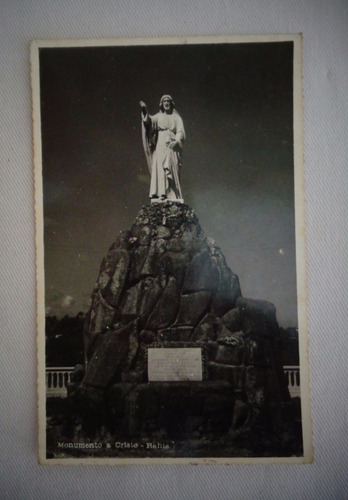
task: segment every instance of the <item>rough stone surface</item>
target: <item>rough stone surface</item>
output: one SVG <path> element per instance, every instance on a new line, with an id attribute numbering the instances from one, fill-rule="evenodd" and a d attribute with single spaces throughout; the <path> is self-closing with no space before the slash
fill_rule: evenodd
<path id="1" fill-rule="evenodd" d="M 207 290 L 216 291 L 219 284 L 219 273 L 217 268 L 214 264 L 214 262 L 208 248 L 207 248 L 193 258 L 187 270 L 183 287 L 183 293 L 188 293 L 203 290 Z"/>
<path id="2" fill-rule="evenodd" d="M 208 368 L 209 378 L 213 380 L 225 380 L 232 384 L 235 391 L 243 391 L 245 388 L 245 366 L 234 366 L 230 364 L 224 364 L 213 362 L 208 362 Z"/>
<path id="3" fill-rule="evenodd" d="M 171 252 L 167 251 L 161 258 L 159 262 L 159 267 L 165 275 L 169 275 L 174 276 L 180 288 L 185 276 L 187 267 L 190 262 L 190 255 L 187 251 L 183 251 L 179 253 L 175 252 Z"/>
<path id="4" fill-rule="evenodd" d="M 274 336 L 279 330 L 276 318 L 276 311 L 275 307 L 272 303 L 265 301 L 248 299 L 240 296 L 237 300 L 236 304 L 240 311 L 242 329 L 247 334 L 254 334 L 270 337 Z"/>
<path id="5" fill-rule="evenodd" d="M 97 284 L 99 291 L 105 300 L 112 306 L 117 306 L 125 283 L 129 261 L 129 255 L 127 251 L 123 249 L 114 249 L 109 251 L 107 257 L 103 260 L 100 273 Z"/>
<path id="6" fill-rule="evenodd" d="M 155 432 L 161 435 L 162 439 L 185 439 L 194 433 L 198 437 L 207 434 L 215 436 L 229 431 L 233 415 L 234 401 L 231 385 L 224 381 L 212 381 L 207 383 L 199 382 L 194 384 L 183 382 L 140 384 L 123 383 L 113 385 L 105 395 L 106 405 L 113 418 L 109 420 L 108 426 L 112 425 L 112 420 L 118 421 L 118 426 L 124 425 L 124 434 L 139 438 Z"/>
<path id="7" fill-rule="evenodd" d="M 224 256 L 219 248 L 212 247 L 212 252 L 214 253 L 214 257 L 219 273 L 219 283 L 217 291 L 213 298 L 212 307 L 212 311 L 215 315 L 220 317 L 232 308 L 236 302 L 236 301 L 241 295 L 241 291 L 238 276 L 232 272 L 226 264 Z"/>
<path id="8" fill-rule="evenodd" d="M 249 417 L 248 405 L 244 402 L 238 399 L 235 402 L 233 414 L 232 429 L 233 430 L 235 430 L 243 427 L 246 425 L 248 417 Z"/>
<path id="9" fill-rule="evenodd" d="M 147 318 L 154 308 L 160 295 L 163 292 L 159 278 L 148 277 L 144 278 L 126 292 L 123 307 L 123 315 L 128 316 L 138 316 Z"/>
<path id="10" fill-rule="evenodd" d="M 243 348 L 238 345 L 237 346 L 231 345 L 219 345 L 217 351 L 216 357 L 215 359 L 217 363 L 236 365 L 242 364 L 243 360 Z"/>
<path id="11" fill-rule="evenodd" d="M 178 286 L 176 281 L 174 277 L 170 277 L 167 285 L 161 296 L 158 301 L 150 317 L 147 324 L 147 328 L 151 330 L 158 330 L 166 327 L 173 323 L 176 317 L 179 305 L 180 298 Z"/>
<path id="12" fill-rule="evenodd" d="M 133 283 L 140 279 L 142 275 L 142 271 L 147 258 L 148 257 L 149 249 L 147 246 L 140 246 L 134 250 L 132 257 L 132 264 L 129 276 L 129 283 Z"/>
<path id="13" fill-rule="evenodd" d="M 116 309 L 108 304 L 102 297 L 99 291 L 92 296 L 92 306 L 88 315 L 87 316 L 87 329 L 91 332 L 97 333 L 101 333 L 107 330 L 111 326 L 116 313 Z"/>
<path id="14" fill-rule="evenodd" d="M 156 336 L 154 332 L 147 330 L 142 330 L 139 336 L 140 340 L 146 344 L 152 344 L 154 341 Z"/>
<path id="15" fill-rule="evenodd" d="M 241 330 L 241 320 L 240 309 L 238 308 L 234 308 L 230 310 L 227 313 L 222 316 L 221 320 L 224 324 L 228 330 L 232 332 Z"/>
<path id="16" fill-rule="evenodd" d="M 87 359 L 90 359 L 93 351 L 91 350 L 94 348 L 94 344 L 95 344 L 100 335 L 99 333 L 88 330 L 88 327 L 89 326 L 85 325 L 84 330 L 84 349 Z"/>
<path id="17" fill-rule="evenodd" d="M 181 298 L 176 324 L 181 325 L 187 325 L 196 326 L 201 318 L 209 311 L 209 307 L 211 300 L 211 293 L 206 291 L 200 291 L 186 295 L 182 295 Z"/>
<path id="18" fill-rule="evenodd" d="M 223 336 L 218 337 L 217 342 L 219 345 L 216 356 L 215 361 L 235 365 L 245 363 L 245 337 L 243 332 L 234 332 L 222 337 Z"/>
<path id="19" fill-rule="evenodd" d="M 127 372 L 133 361 L 139 346 L 136 320 L 120 330 L 111 330 L 99 337 L 98 342 L 91 360 L 85 377 L 83 381 L 84 385 L 105 388 L 113 382 L 120 380 L 123 371 Z"/>
<path id="20" fill-rule="evenodd" d="M 252 365 L 256 367 L 271 367 L 273 361 L 275 357 L 274 348 L 270 340 L 255 336 L 250 336 L 245 343 L 245 363 L 248 365 Z"/>
<path id="21" fill-rule="evenodd" d="M 193 333 L 192 340 L 199 342 L 203 341 L 207 342 L 208 341 L 212 341 L 216 340 L 216 333 L 215 329 L 216 323 L 214 315 L 207 313 L 195 329 Z"/>
<path id="22" fill-rule="evenodd" d="M 175 326 L 170 328 L 159 330 L 159 340 L 166 342 L 172 341 L 175 342 L 177 341 L 186 342 L 190 340 L 194 328 L 187 326 Z"/>

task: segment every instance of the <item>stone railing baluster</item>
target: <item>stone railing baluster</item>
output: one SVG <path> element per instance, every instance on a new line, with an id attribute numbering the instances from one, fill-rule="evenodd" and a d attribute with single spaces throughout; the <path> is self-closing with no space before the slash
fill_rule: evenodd
<path id="1" fill-rule="evenodd" d="M 46 393 L 47 397 L 59 397 L 63 398 L 67 397 L 67 387 L 70 382 L 72 373 L 75 367 L 46 367 Z"/>
<path id="2" fill-rule="evenodd" d="M 284 374 L 285 374 L 288 385 L 289 391 L 292 398 L 301 396 L 300 383 L 300 367 L 298 366 L 284 366 Z"/>

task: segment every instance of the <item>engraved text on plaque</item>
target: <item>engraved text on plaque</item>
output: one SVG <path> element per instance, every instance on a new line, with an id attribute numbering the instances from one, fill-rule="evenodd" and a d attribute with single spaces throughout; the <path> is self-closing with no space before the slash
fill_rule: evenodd
<path id="1" fill-rule="evenodd" d="M 182 347 L 178 348 L 148 348 L 148 381 L 201 381 L 203 376 L 202 363 L 202 348 L 187 348 Z"/>

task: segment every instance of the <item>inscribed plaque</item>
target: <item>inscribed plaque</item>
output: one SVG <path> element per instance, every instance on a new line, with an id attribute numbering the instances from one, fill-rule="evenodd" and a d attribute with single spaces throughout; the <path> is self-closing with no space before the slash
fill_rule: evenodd
<path id="1" fill-rule="evenodd" d="M 202 352 L 201 348 L 148 348 L 148 381 L 202 381 Z"/>

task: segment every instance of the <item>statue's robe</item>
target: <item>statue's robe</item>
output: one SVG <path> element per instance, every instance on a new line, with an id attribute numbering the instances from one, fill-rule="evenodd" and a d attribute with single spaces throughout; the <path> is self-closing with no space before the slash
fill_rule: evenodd
<path id="1" fill-rule="evenodd" d="M 182 200 L 182 195 L 179 178 L 180 170 L 182 162 L 182 146 L 185 139 L 185 132 L 183 122 L 179 114 L 175 110 L 170 114 L 160 112 L 152 116 L 147 114 L 142 120 L 142 130 L 144 150 L 151 176 L 150 191 L 150 197 L 165 197 L 170 200 Z M 168 145 L 174 141 L 178 143 L 173 150 Z"/>

